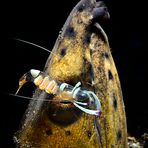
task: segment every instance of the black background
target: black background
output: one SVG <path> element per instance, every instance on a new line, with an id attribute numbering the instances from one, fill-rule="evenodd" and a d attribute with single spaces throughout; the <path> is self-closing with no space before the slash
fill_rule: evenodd
<path id="1" fill-rule="evenodd" d="M 24 1 L 6 2 L 1 4 L 0 31 L 0 69 L 1 67 L 0 78 L 1 91 L 0 100 L 0 148 L 7 148 L 15 147 L 12 138 L 14 133 L 18 128 L 21 119 L 29 101 L 19 98 L 6 95 L 4 92 L 15 93 L 18 86 L 18 80 L 22 74 L 33 68 L 42 70 L 48 57 L 49 53 L 34 47 L 14 40 L 14 38 L 18 38 L 33 42 L 47 48 L 47 49 L 51 50 L 60 31 L 67 17 L 72 9 L 79 0 L 63 0 L 61 1 L 36 2 Z M 147 25 L 146 23 L 147 19 L 146 10 L 147 12 L 146 4 L 142 1 L 136 1 L 132 0 L 130 1 L 109 0 L 105 1 L 111 16 L 110 20 L 105 23 L 104 28 L 109 38 L 111 49 L 121 82 L 123 93 L 127 117 L 128 131 L 132 136 L 140 137 L 144 132 L 148 132 L 148 107 L 147 102 L 148 96 L 146 71 L 147 69 L 147 36 Z M 32 92 L 27 85 L 28 89 L 23 89 L 20 94 L 25 95 Z"/>

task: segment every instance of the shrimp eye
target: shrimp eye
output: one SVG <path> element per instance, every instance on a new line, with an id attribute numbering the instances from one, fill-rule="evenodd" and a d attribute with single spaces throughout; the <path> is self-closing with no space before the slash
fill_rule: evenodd
<path id="1" fill-rule="evenodd" d="M 35 69 L 32 69 L 30 71 L 32 77 L 33 75 L 33 78 L 36 78 L 38 75 L 39 77 L 40 71 Z"/>

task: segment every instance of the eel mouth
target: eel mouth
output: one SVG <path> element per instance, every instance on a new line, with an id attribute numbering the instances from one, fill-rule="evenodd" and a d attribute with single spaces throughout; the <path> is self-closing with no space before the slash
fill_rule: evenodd
<path id="1" fill-rule="evenodd" d="M 62 104 L 72 104 L 72 102 L 68 100 L 63 100 L 59 102 Z"/>
<path id="2" fill-rule="evenodd" d="M 68 109 L 75 107 L 73 103 L 74 99 L 68 94 L 65 92 L 62 93 L 58 95 L 53 98 L 51 103 L 53 107 L 54 105 L 55 109 L 57 109 L 61 108 L 62 109 L 63 108 L 64 109 L 68 108 L 66 109 L 70 108 Z"/>
<path id="3" fill-rule="evenodd" d="M 48 106 L 47 114 L 50 121 L 54 122 L 56 124 L 63 126 L 67 126 L 75 122 L 81 117 L 82 113 L 73 103 L 72 100 L 70 100 L 63 98 L 63 99 L 56 102 L 51 102 Z"/>

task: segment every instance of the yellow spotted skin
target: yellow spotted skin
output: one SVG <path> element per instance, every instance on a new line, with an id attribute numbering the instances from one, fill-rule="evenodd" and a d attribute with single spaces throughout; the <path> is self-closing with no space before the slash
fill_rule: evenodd
<path id="1" fill-rule="evenodd" d="M 51 77 L 51 78 L 64 83 L 68 83 L 74 86 L 78 81 L 82 82 L 82 86 L 96 93 L 101 102 L 102 108 L 102 114 L 100 118 L 83 113 L 71 104 L 61 104 L 53 101 L 55 100 L 69 100 L 68 96 L 65 96 L 64 92 L 56 96 L 50 96 L 40 90 L 37 89 L 33 97 L 41 99 L 49 98 L 52 102 L 49 103 L 41 101 L 31 101 L 31 102 L 26 112 L 24 121 L 20 130 L 16 133 L 14 137 L 17 143 L 17 146 L 23 148 L 29 147 L 38 148 L 111 148 L 127 148 L 126 118 L 125 115 L 124 106 L 120 84 L 118 76 L 107 40 L 102 34 L 102 32 L 95 27 L 93 20 L 94 16 L 93 11 L 97 4 L 96 4 L 95 0 L 81 0 L 73 10 L 69 16 L 62 30 L 62 34 L 60 34 L 52 51 L 55 54 L 51 54 L 48 59 L 44 69 L 45 73 Z"/>

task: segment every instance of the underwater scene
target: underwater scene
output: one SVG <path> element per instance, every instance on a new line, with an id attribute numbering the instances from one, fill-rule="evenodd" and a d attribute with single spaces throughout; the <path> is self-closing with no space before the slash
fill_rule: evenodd
<path id="1" fill-rule="evenodd" d="M 17 5 L 12 2 L 8 4 L 4 2 L 3 5 L 6 11 L 2 11 L 1 44 L 1 86 L 0 90 L 1 98 L 1 121 L 0 148 L 84 148 L 148 148 L 148 119 L 146 73 L 147 65 L 146 58 L 147 54 L 146 33 L 147 29 L 146 20 L 146 10 L 144 2 L 134 1 L 127 2 L 123 1 L 114 1 L 106 0 L 102 1 L 94 0 L 62 0 L 64 1 L 39 2 L 41 3 L 19 2 L 16 1 Z"/>

